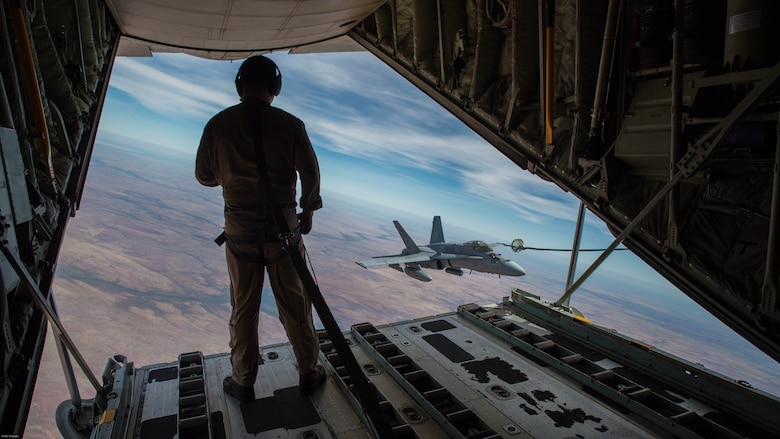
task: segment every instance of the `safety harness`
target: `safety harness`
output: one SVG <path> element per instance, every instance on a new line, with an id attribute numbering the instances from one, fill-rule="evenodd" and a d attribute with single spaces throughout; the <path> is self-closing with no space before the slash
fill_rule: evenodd
<path id="1" fill-rule="evenodd" d="M 261 251 L 263 243 L 278 241 L 287 241 L 285 237 L 278 233 L 269 232 L 269 228 L 267 223 L 263 221 L 250 224 L 240 235 L 234 236 L 228 235 L 223 231 L 214 241 L 220 246 L 227 243 L 229 249 L 237 258 L 252 262 L 260 263 L 265 266 L 272 264 L 283 258 L 285 254 L 287 243 L 279 252 L 272 256 L 267 258 L 262 255 L 262 251 L 258 254 L 247 253 L 238 248 L 237 244 L 255 243 Z M 291 231 L 292 236 L 289 240 L 289 245 L 297 246 L 301 239 L 300 226 Z"/>

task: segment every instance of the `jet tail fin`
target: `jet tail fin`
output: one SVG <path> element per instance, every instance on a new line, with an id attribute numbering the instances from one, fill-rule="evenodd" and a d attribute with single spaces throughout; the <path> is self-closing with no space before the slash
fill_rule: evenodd
<path id="1" fill-rule="evenodd" d="M 443 230 L 440 216 L 435 216 L 434 215 L 430 241 L 431 244 L 436 243 L 443 243 L 445 242 L 443 234 Z"/>
<path id="2" fill-rule="evenodd" d="M 398 221 L 393 221 L 393 222 L 401 237 L 406 247 L 406 249 L 413 253 L 417 253 L 421 251 L 418 247 L 410 237 L 403 227 L 402 227 Z"/>

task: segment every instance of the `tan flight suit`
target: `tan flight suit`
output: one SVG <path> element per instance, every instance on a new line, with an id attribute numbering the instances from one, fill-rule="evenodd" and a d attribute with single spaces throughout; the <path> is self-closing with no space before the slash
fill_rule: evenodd
<path id="1" fill-rule="evenodd" d="M 299 373 L 303 374 L 315 370 L 319 350 L 317 338 L 312 320 L 312 305 L 288 256 L 279 257 L 284 243 L 271 232 L 258 245 L 245 231 L 249 226 L 261 223 L 273 224 L 271 212 L 264 214 L 266 195 L 259 188 L 253 131 L 249 123 L 248 104 L 252 104 L 261 114 L 252 120 L 262 120 L 263 145 L 269 175 L 291 231 L 299 227 L 295 209 L 296 171 L 300 175 L 302 192 L 299 205 L 305 210 L 315 210 L 322 207 L 318 162 L 302 121 L 288 113 L 265 104 L 252 102 L 251 97 L 246 102 L 226 109 L 213 117 L 205 127 L 196 158 L 196 179 L 205 186 L 223 186 L 225 229 L 230 245 L 226 245 L 226 259 L 231 283 L 230 292 L 232 311 L 230 322 L 230 342 L 234 381 L 241 386 L 254 385 L 259 361 L 258 324 L 265 265 L 277 305 L 280 318 L 295 353 Z M 260 255 L 271 262 L 263 264 L 246 257 L 253 255 Z M 303 251 L 302 239 L 298 244 L 299 251 Z"/>

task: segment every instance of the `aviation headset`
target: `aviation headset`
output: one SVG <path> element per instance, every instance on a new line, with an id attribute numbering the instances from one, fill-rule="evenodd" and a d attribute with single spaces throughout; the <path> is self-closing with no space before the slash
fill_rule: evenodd
<path id="1" fill-rule="evenodd" d="M 261 55 L 256 55 L 245 60 L 240 67 L 235 78 L 236 91 L 241 98 L 243 93 L 244 82 L 251 78 L 253 78 L 249 80 L 261 84 L 265 84 L 269 92 L 273 96 L 279 96 L 282 85 L 282 75 L 276 64 L 270 59 Z"/>

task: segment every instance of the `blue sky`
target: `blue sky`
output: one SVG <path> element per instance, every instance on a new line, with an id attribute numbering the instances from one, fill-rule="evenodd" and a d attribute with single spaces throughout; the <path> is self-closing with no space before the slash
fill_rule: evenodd
<path id="1" fill-rule="evenodd" d="M 399 209 L 429 221 L 432 216 L 441 215 L 449 239 L 478 239 L 506 242 L 520 236 L 528 247 L 570 248 L 579 201 L 556 186 L 522 170 L 391 69 L 367 52 L 307 55 L 271 54 L 283 74 L 283 88 L 273 104 L 303 119 L 320 161 L 324 202 L 327 209 L 329 196 L 347 194 L 366 203 Z M 157 54 L 152 58 L 118 58 L 111 76 L 109 94 L 101 119 L 98 141 L 115 136 L 134 139 L 140 144 L 154 145 L 161 157 L 172 155 L 193 161 L 204 124 L 216 113 L 239 102 L 233 79 L 241 62 L 211 61 L 180 54 Z M 633 298 L 678 312 L 720 324 L 630 252 L 615 252 L 584 287 L 608 280 L 612 288 L 641 289 Z M 582 244 L 583 248 L 605 248 L 613 239 L 599 219 L 588 214 Z M 534 260 L 565 278 L 569 253 L 533 253 Z M 579 274 L 599 255 L 594 252 L 581 255 Z M 513 254 L 508 250 L 501 252 L 524 265 L 520 256 L 527 258 L 528 252 Z"/>

